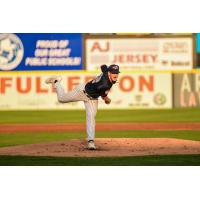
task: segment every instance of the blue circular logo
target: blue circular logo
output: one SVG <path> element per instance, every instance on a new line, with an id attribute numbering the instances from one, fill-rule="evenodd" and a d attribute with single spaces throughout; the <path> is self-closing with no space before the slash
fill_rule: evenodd
<path id="1" fill-rule="evenodd" d="M 10 70 L 14 69 L 19 65 L 23 58 L 24 52 L 24 48 L 22 43 L 20 39 L 14 34 L 0 34 L 0 69 L 3 70 Z"/>

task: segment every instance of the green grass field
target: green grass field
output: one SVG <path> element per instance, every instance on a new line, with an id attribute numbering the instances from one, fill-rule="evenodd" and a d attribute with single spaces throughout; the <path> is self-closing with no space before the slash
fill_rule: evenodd
<path id="1" fill-rule="evenodd" d="M 136 157 L 106 158 L 63 158 L 41 157 L 15 156 L 0 156 L 0 165 L 35 165 L 39 166 L 48 165 L 54 165 L 58 166 L 67 165 L 79 166 L 96 165 L 100 166 L 105 165 L 134 165 L 138 166 L 142 165 L 146 166 L 159 165 L 188 165 L 186 166 L 200 165 L 200 155 L 170 155 L 166 156 L 140 156 Z M 107 110 L 99 110 L 97 117 L 97 122 L 163 122 L 167 122 L 171 123 L 176 122 L 200 122 L 200 111 L 197 109 L 175 109 L 171 110 L 115 110 L 111 111 Z M 85 122 L 85 111 L 0 111 L 0 124 L 27 123 L 60 123 L 75 122 L 73 123 Z M 65 140 L 70 139 L 86 138 L 86 132 L 70 132 L 48 133 L 49 132 L 41 133 L 31 133 L 0 134 L 0 147 L 48 142 Z M 96 137 L 101 138 L 176 138 L 200 141 L 200 131 L 155 131 L 151 130 L 145 131 L 132 131 L 100 131 L 96 133 Z"/>
<path id="2" fill-rule="evenodd" d="M 36 166 L 189 166 L 199 166 L 200 164 L 200 155 L 161 155 L 159 156 L 147 156 L 125 157 L 109 157 L 87 158 L 75 157 L 77 158 L 69 157 L 64 158 L 62 157 L 47 157 L 41 156 L 43 157 L 19 156 L 0 156 L 0 166 Z"/>
<path id="3" fill-rule="evenodd" d="M 183 109 L 149 110 L 99 110 L 96 118 L 97 122 L 200 122 L 200 110 L 195 108 L 196 109 Z M 0 111 L 0 123 L 61 123 L 72 122 L 76 123 L 81 122 L 85 122 L 85 111 L 81 110 L 64 110 L 60 111 L 57 110 L 53 111 Z"/>
<path id="4" fill-rule="evenodd" d="M 80 132 L 72 132 L 74 133 L 67 132 L 49 133 L 45 132 L 41 132 L 40 134 L 36 133 L 32 132 L 34 133 L 26 133 L 4 134 L 0 134 L 0 147 L 12 146 L 17 145 L 32 144 L 49 142 L 66 140 L 69 139 L 78 139 L 82 138 L 82 139 L 86 138 L 86 133 Z M 107 132 L 103 131 L 96 132 L 96 137 L 99 138 L 171 138 L 184 139 L 200 141 L 200 133 L 197 131 L 177 131 L 174 133 L 170 131 L 138 131 L 129 130 L 125 131 L 111 131 Z"/>

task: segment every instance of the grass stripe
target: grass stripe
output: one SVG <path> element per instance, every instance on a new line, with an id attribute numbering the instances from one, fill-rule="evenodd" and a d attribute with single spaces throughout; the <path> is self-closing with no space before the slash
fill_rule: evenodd
<path id="1" fill-rule="evenodd" d="M 194 108 L 190 108 L 182 109 L 174 109 L 158 110 L 154 109 L 148 110 L 99 110 L 96 118 L 97 122 L 155 122 L 200 122 L 200 114 L 199 109 Z M 76 123 L 85 122 L 85 110 L 47 110 L 45 111 L 0 111 L 0 123 L 58 123 L 68 123 L 72 122 Z"/>
<path id="2" fill-rule="evenodd" d="M 159 156 L 147 156 L 125 157 L 112 157 L 86 158 L 60 157 L 43 157 L 23 156 L 0 156 L 0 166 L 199 166 L 200 164 L 200 155 L 161 155 Z"/>
<path id="3" fill-rule="evenodd" d="M 45 132 L 37 133 L 32 132 L 34 133 L 26 133 L 4 134 L 0 134 L 0 147 L 19 145 L 28 144 L 42 143 L 49 142 L 65 140 L 70 139 L 75 139 L 86 138 L 86 133 L 82 132 L 78 132 L 68 133 L 64 132 L 52 133 Z M 131 130 L 127 131 L 107 131 L 109 132 L 101 131 L 97 132 L 96 135 L 97 138 L 171 138 L 184 139 L 200 141 L 200 132 L 198 131 L 175 131 L 177 132 L 169 131 L 134 131 Z"/>

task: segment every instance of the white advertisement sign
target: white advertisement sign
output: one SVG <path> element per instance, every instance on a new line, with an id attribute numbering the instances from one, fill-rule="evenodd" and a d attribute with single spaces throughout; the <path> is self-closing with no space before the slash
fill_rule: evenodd
<path id="1" fill-rule="evenodd" d="M 98 69 L 100 65 L 105 64 L 118 64 L 121 68 L 121 70 L 143 69 L 148 70 L 148 69 L 161 70 L 176 70 L 180 69 L 182 70 L 191 69 L 193 66 L 193 38 L 125 38 L 102 39 L 90 39 L 86 39 L 86 68 L 89 70 L 94 70 Z"/>
<path id="2" fill-rule="evenodd" d="M 137 108 L 172 108 L 172 79 L 171 74 L 165 74 L 120 74 L 118 82 L 112 88 L 109 95 L 112 101 L 110 105 L 105 104 L 103 100 L 99 97 L 99 109 L 106 109 Z M 49 85 L 45 85 L 45 79 L 53 74 L 44 73 L 19 74 L 0 74 L 0 110 L 19 109 L 84 109 L 84 105 L 83 102 L 76 102 L 63 104 L 58 102 L 56 94 L 53 88 Z M 73 72 L 71 73 L 62 74 L 62 84 L 66 92 L 70 91 L 78 85 L 87 82 L 97 75 L 90 73 L 82 74 Z"/>

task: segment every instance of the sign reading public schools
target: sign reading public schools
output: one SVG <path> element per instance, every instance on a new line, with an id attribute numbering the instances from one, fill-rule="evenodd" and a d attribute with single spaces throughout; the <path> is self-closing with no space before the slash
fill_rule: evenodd
<path id="1" fill-rule="evenodd" d="M 14 34 L 8 33 L 10 34 L 0 34 L 0 71 L 21 71 L 44 70 L 79 70 L 83 69 L 82 56 L 82 38 L 83 38 L 81 33 L 60 33 L 56 34 L 52 33 L 22 33 Z"/>

